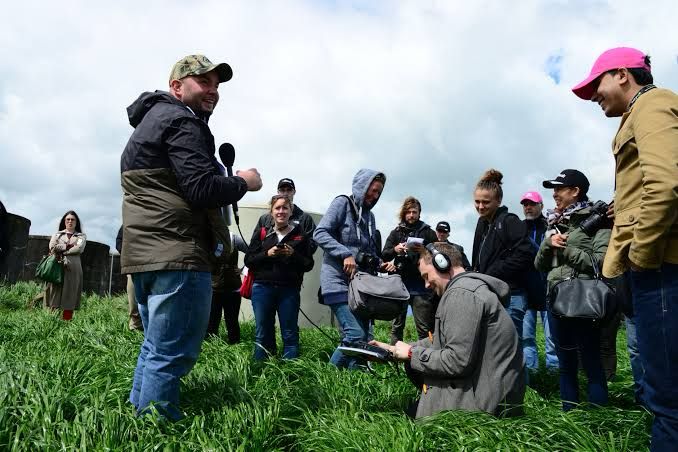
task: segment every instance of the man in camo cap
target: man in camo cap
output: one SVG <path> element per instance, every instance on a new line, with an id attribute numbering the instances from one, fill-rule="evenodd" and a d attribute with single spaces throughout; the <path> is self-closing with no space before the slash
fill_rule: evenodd
<path id="1" fill-rule="evenodd" d="M 262 182 L 256 169 L 236 172 L 236 176 L 226 177 L 216 159 L 214 138 L 208 126 L 208 120 L 219 100 L 218 85 L 231 79 L 232 71 L 228 63 L 214 64 L 203 55 L 189 55 L 176 63 L 170 73 L 169 92 L 157 91 L 144 93 L 127 109 L 130 123 L 135 128 L 121 156 L 121 183 L 123 191 L 123 239 L 121 257 L 121 272 L 132 275 L 137 302 L 145 333 L 134 374 L 130 400 L 139 415 L 147 413 L 153 405 L 161 415 L 173 421 L 184 417 L 179 408 L 180 378 L 189 372 L 197 360 L 208 322 L 211 305 L 211 284 L 210 259 L 216 251 L 208 211 L 237 202 L 246 192 L 260 190 Z"/>

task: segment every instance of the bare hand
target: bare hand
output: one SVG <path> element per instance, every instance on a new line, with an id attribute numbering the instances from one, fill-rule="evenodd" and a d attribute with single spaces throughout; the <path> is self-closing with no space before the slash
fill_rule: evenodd
<path id="1" fill-rule="evenodd" d="M 614 205 L 614 201 L 613 201 L 609 204 L 608 209 L 606 213 L 608 219 L 613 219 L 615 218 Z"/>
<path id="2" fill-rule="evenodd" d="M 343 264 L 343 269 L 346 274 L 350 277 L 352 277 L 356 271 L 356 264 L 355 260 L 353 256 L 349 256 L 344 259 Z"/>
<path id="3" fill-rule="evenodd" d="M 394 353 L 395 349 L 395 346 L 385 343 L 374 340 L 368 342 L 370 343 L 368 344 L 377 346 L 392 353 Z"/>
<path id="4" fill-rule="evenodd" d="M 261 177 L 256 168 L 251 168 L 247 170 L 240 170 L 236 171 L 236 175 L 244 179 L 247 183 L 248 191 L 257 191 L 261 189 L 263 185 Z"/>
<path id="5" fill-rule="evenodd" d="M 398 254 L 403 254 L 407 252 L 407 246 L 405 242 L 397 244 L 394 248 L 394 251 Z"/>
<path id="6" fill-rule="evenodd" d="M 382 265 L 381 269 L 386 272 L 391 273 L 397 272 L 396 271 L 396 267 L 393 260 L 389 262 L 384 262 Z"/>
<path id="7" fill-rule="evenodd" d="M 552 247 L 557 248 L 565 248 L 567 244 L 567 240 L 568 234 L 554 234 L 551 238 L 551 243 Z"/>
<path id="8" fill-rule="evenodd" d="M 270 248 L 267 252 L 267 256 L 271 257 L 275 257 L 279 256 L 283 257 L 285 256 L 289 256 L 293 253 L 293 249 L 285 244 L 283 247 L 274 246 Z"/>
<path id="9" fill-rule="evenodd" d="M 395 358 L 401 360 L 405 361 L 410 359 L 409 354 L 412 347 L 408 344 L 401 341 L 397 341 L 392 352 Z"/>

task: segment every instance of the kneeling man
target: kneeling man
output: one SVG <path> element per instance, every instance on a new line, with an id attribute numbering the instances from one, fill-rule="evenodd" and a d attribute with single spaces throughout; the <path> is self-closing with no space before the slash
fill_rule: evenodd
<path id="1" fill-rule="evenodd" d="M 497 278 L 464 270 L 460 253 L 452 244 L 437 242 L 422 249 L 418 265 L 419 271 L 426 284 L 441 298 L 435 316 L 435 332 L 429 337 L 410 344 L 399 341 L 393 346 L 375 341 L 371 343 L 392 352 L 397 359 L 407 362 L 406 367 L 413 382 L 423 390 L 416 409 L 416 418 L 428 416 L 441 411 L 456 409 L 487 412 L 499 416 L 521 415 L 526 380 L 524 372 L 522 349 L 513 322 L 501 304 L 507 305 L 510 297 L 509 285 Z"/>

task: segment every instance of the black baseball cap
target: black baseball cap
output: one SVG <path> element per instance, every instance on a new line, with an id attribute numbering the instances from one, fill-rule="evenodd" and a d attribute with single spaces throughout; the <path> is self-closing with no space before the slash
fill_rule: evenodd
<path id="1" fill-rule="evenodd" d="M 558 187 L 578 187 L 583 193 L 587 193 L 590 185 L 588 178 L 580 171 L 573 169 L 564 169 L 555 179 L 543 181 L 543 187 L 552 189 Z"/>
<path id="2" fill-rule="evenodd" d="M 437 223 L 436 228 L 437 231 L 440 231 L 449 233 L 451 230 L 451 228 L 448 222 L 444 221 L 441 221 Z"/>
<path id="3" fill-rule="evenodd" d="M 280 180 L 278 184 L 278 189 L 282 188 L 280 187 L 288 186 L 292 188 L 294 190 L 296 190 L 295 185 L 293 180 L 289 178 L 284 178 Z"/>

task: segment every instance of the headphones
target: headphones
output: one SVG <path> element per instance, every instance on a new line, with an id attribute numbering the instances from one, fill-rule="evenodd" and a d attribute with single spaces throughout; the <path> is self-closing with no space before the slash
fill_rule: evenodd
<path id="1" fill-rule="evenodd" d="M 437 271 L 442 273 L 449 272 L 451 265 L 451 261 L 449 257 L 439 251 L 434 247 L 433 243 L 429 243 L 425 248 L 432 254 L 432 263 L 434 267 Z"/>

